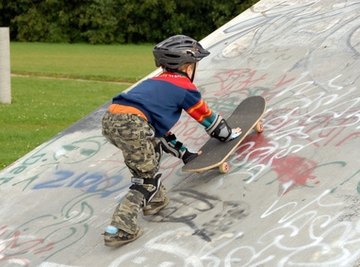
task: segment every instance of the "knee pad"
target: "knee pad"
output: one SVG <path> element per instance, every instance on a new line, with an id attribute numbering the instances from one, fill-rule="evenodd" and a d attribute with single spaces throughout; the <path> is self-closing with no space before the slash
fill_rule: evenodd
<path id="1" fill-rule="evenodd" d="M 160 187 L 161 183 L 160 176 L 161 178 L 161 174 L 157 174 L 154 178 L 148 178 L 146 179 L 133 177 L 131 180 L 133 184 L 130 187 L 130 189 L 135 190 L 141 192 L 144 196 L 143 205 L 144 207 L 148 204 L 158 191 Z M 151 189 L 149 191 L 148 187 L 149 188 Z"/>

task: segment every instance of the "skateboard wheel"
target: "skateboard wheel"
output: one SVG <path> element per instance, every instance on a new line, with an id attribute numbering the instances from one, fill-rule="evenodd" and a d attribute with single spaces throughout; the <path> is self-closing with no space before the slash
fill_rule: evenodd
<path id="1" fill-rule="evenodd" d="M 229 164 L 226 162 L 222 163 L 219 167 L 220 174 L 221 173 L 223 173 L 224 174 L 229 172 L 230 168 Z"/>
<path id="2" fill-rule="evenodd" d="M 262 133 L 264 130 L 263 123 L 264 122 L 260 121 L 256 124 L 255 129 L 258 133 Z"/>

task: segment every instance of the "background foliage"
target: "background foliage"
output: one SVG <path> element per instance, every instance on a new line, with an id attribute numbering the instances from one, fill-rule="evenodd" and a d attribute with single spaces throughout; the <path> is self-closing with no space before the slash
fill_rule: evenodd
<path id="1" fill-rule="evenodd" d="M 86 42 L 93 44 L 120 43 L 157 42 L 171 35 L 182 33 L 193 37 L 197 39 L 201 39 L 257 2 L 259 0 L 230 0 L 226 1 L 210 0 L 87 0 L 73 0 L 69 1 L 57 0 L 18 0 L 14 1 L 0 0 L 0 26 L 10 26 L 11 40 L 16 41 L 49 42 L 65 42 L 69 43 Z"/>

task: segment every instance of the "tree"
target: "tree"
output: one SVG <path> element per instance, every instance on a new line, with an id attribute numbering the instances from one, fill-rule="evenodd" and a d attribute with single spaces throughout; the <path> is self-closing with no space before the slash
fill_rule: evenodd
<path id="1" fill-rule="evenodd" d="M 172 0 L 76 0 L 69 1 L 53 0 L 27 0 L 7 1 L 0 2 L 0 13 L 5 15 L 0 18 L 0 23 L 4 26 L 10 26 L 12 40 L 25 41 L 56 42 L 87 42 L 95 44 L 100 43 L 123 43 L 146 42 L 156 42 L 175 34 L 183 34 L 191 36 L 197 39 L 201 39 L 255 3 L 255 0 L 235 0 L 223 2 L 216 0 L 184 0 L 180 1 Z"/>

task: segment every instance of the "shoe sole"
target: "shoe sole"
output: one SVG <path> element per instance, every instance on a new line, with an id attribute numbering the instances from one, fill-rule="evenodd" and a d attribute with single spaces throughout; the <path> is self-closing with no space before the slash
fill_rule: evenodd
<path id="1" fill-rule="evenodd" d="M 114 247 L 114 248 L 122 246 L 126 244 L 134 241 L 140 237 L 143 233 L 143 231 L 141 228 L 136 235 L 131 239 L 125 240 L 119 240 L 111 242 L 106 242 L 105 240 L 105 246 L 110 247 Z"/>

